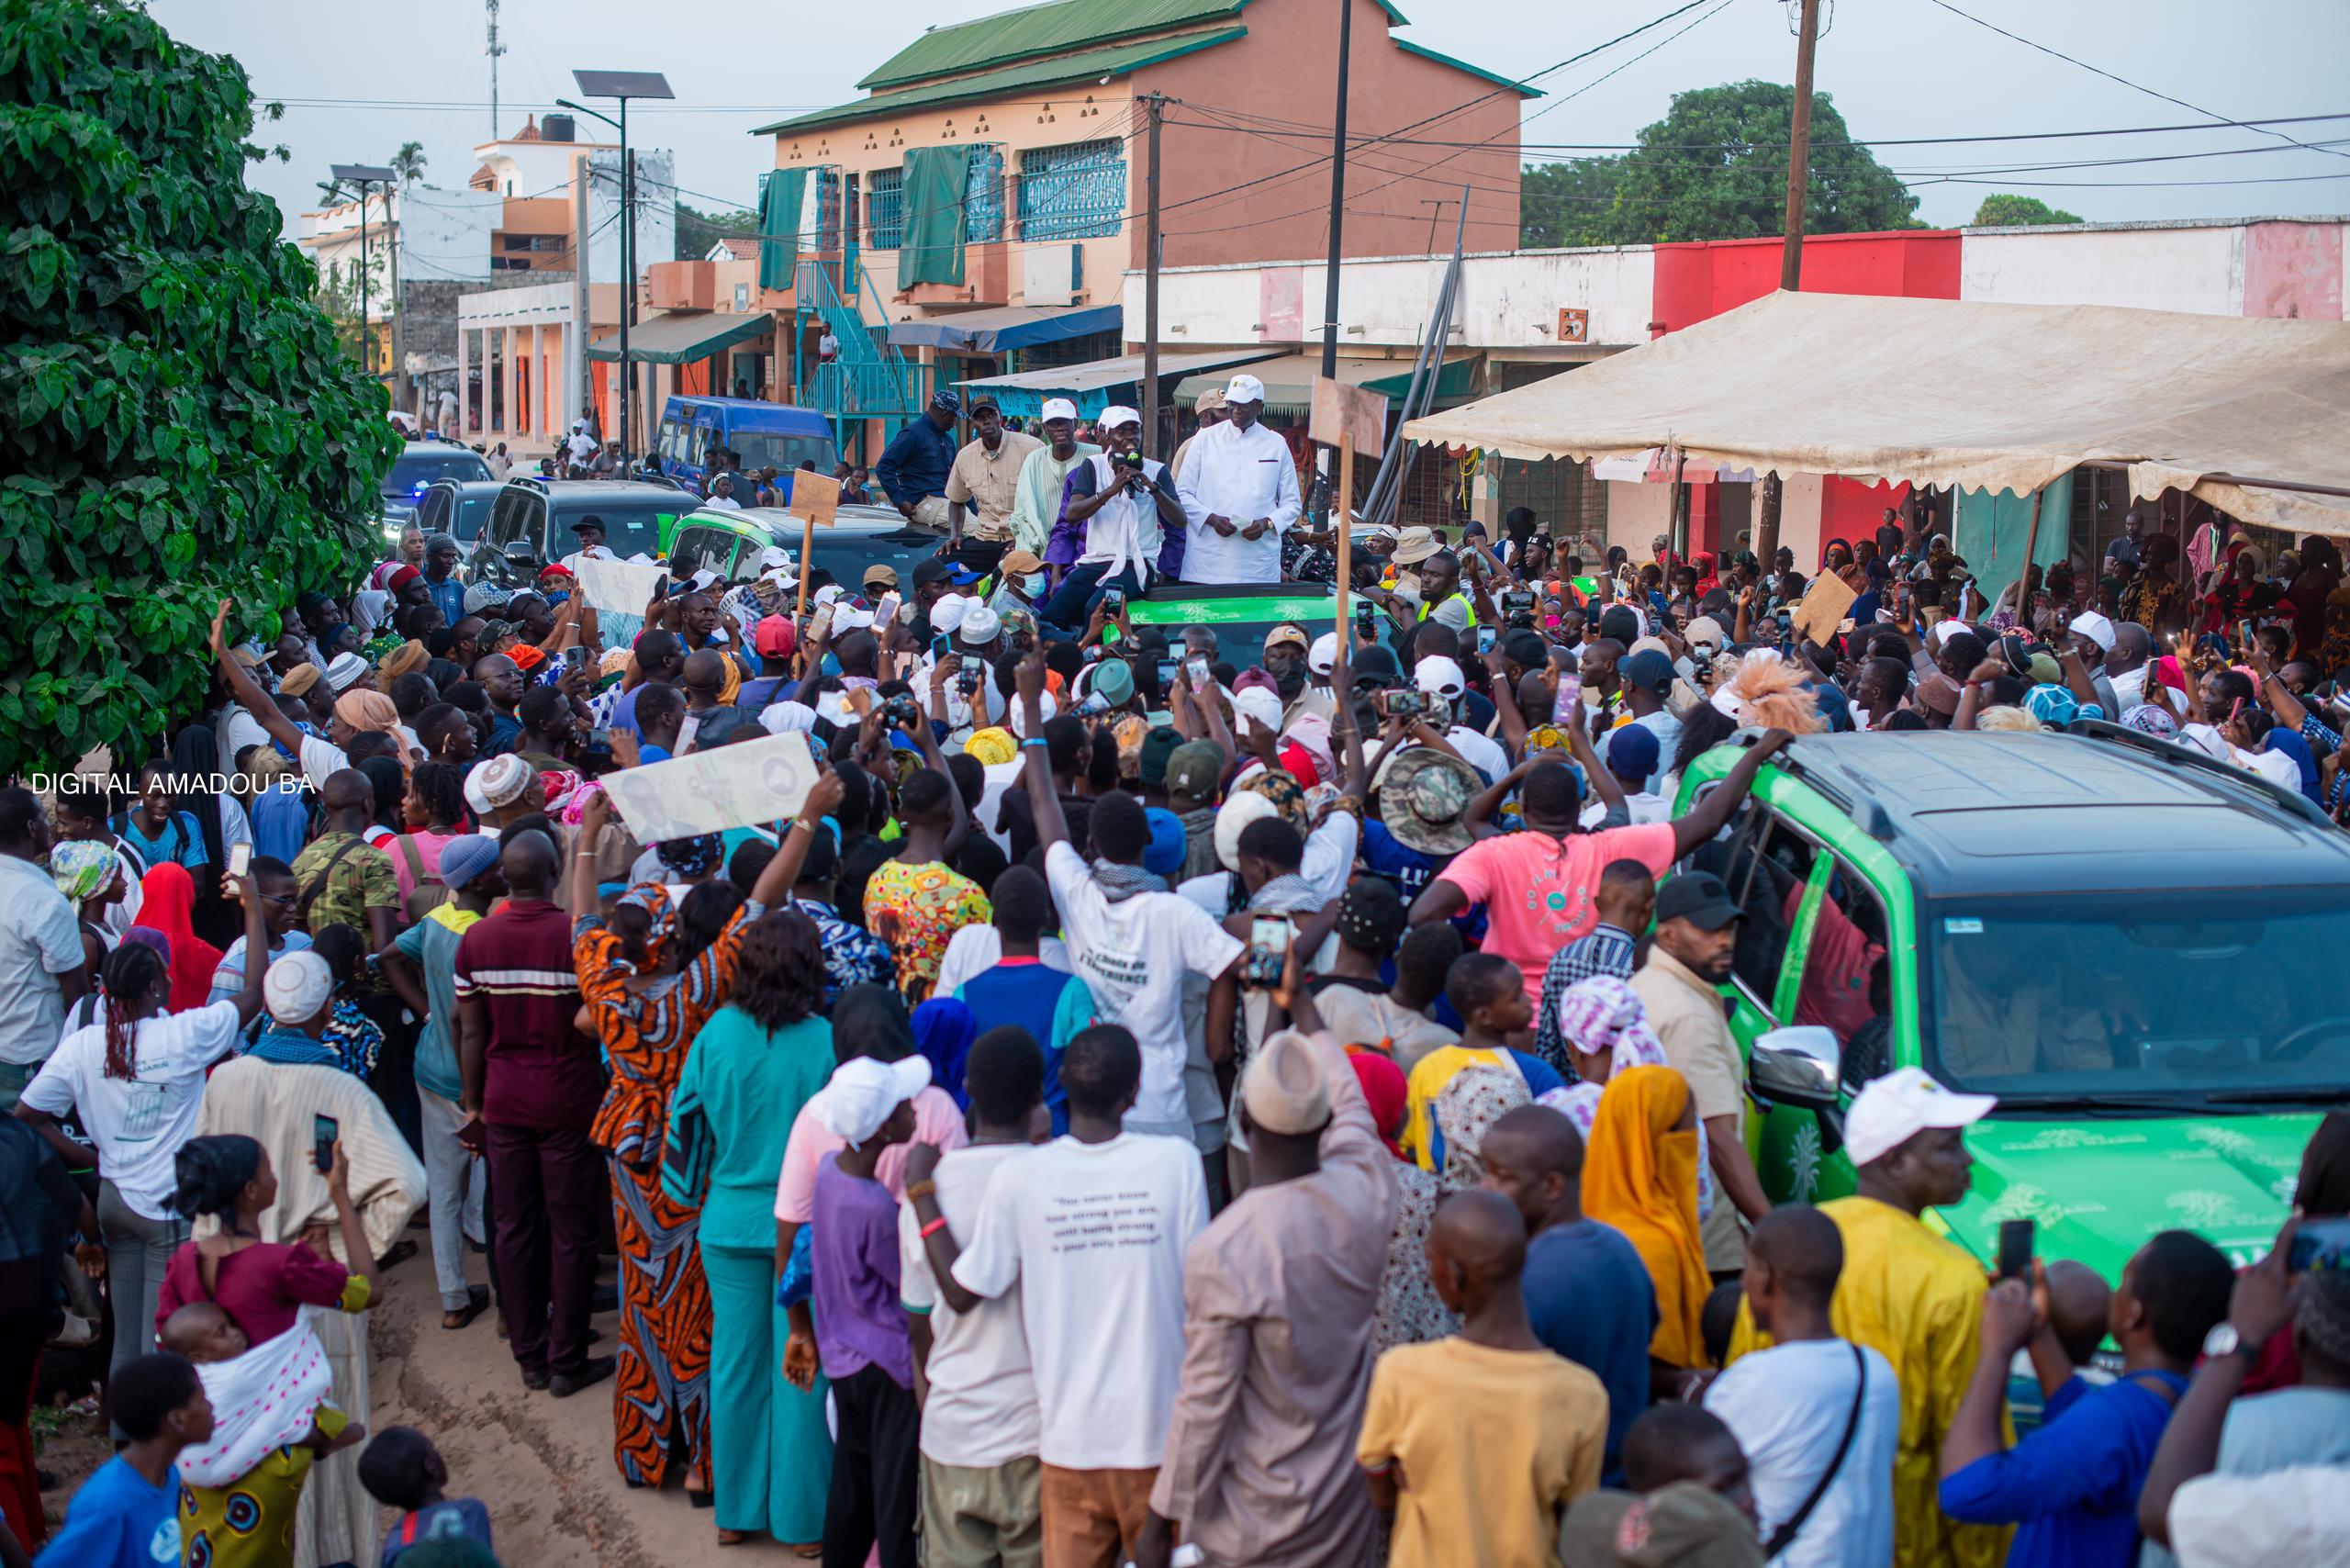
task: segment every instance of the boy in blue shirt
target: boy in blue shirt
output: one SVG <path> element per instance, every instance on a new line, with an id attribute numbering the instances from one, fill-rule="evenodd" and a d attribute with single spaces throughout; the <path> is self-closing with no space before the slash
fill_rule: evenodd
<path id="1" fill-rule="evenodd" d="M 36 1568 L 151 1568 L 181 1561 L 182 1539 L 177 1509 L 181 1484 L 176 1461 L 183 1449 L 209 1441 L 214 1431 L 214 1414 L 194 1365 L 180 1355 L 159 1353 L 138 1356 L 114 1370 L 107 1400 L 112 1418 L 129 1439 L 125 1448 L 95 1472 L 71 1500 L 63 1525 L 37 1561 Z"/>
<path id="2" fill-rule="evenodd" d="M 2123 1372 L 2113 1383 L 2095 1387 L 2080 1377 L 2049 1321 L 2046 1273 L 2035 1261 L 2033 1282 L 2002 1281 L 1984 1299 L 1981 1355 L 1944 1441 L 1941 1461 L 1940 1506 L 1952 1518 L 1971 1524 L 2019 1524 L 2008 1562 L 2014 1568 L 2135 1563 L 2140 1543 L 2136 1502 L 2156 1447 L 2210 1330 L 2226 1316 L 2234 1275 L 2223 1253 L 2191 1231 L 2160 1232 L 2130 1260 L 2111 1298 L 2108 1330 L 2123 1355 Z M 2047 1401 L 2042 1427 L 2017 1445 L 2007 1447 L 2003 1433 L 2005 1388 L 2014 1352 L 2027 1348 Z"/>
<path id="3" fill-rule="evenodd" d="M 488 1550 L 492 1545 L 490 1518 L 486 1506 L 476 1499 L 443 1497 L 450 1476 L 445 1462 L 429 1439 L 411 1427 L 390 1426 L 375 1435 L 359 1457 L 360 1482 L 378 1503 L 401 1513 L 385 1536 L 377 1568 L 389 1568 L 409 1549 L 433 1541 L 464 1539 Z"/>

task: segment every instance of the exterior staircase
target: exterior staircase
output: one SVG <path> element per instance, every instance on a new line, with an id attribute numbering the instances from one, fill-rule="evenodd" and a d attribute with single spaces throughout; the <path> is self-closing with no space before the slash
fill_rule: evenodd
<path id="1" fill-rule="evenodd" d="M 925 407 L 931 368 L 911 362 L 865 321 L 860 311 L 861 272 L 853 251 L 837 263 L 805 256 L 797 263 L 794 297 L 799 317 L 819 317 L 840 344 L 835 362 L 803 366 L 802 403 L 823 415 L 833 424 L 836 444 L 845 457 L 855 451 L 868 465 L 879 456 L 879 447 L 868 454 L 858 451 L 867 420 L 882 421 L 882 446 Z M 846 279 L 846 294 L 834 283 L 833 268 L 837 265 Z"/>

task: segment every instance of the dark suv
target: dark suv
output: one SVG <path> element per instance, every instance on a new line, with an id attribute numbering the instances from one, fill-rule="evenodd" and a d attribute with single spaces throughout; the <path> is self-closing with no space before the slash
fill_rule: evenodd
<path id="1" fill-rule="evenodd" d="M 641 554 L 649 560 L 657 556 L 675 521 L 697 510 L 697 498 L 670 486 L 633 482 L 509 479 L 498 496 L 479 544 L 467 563 L 470 579 L 515 588 L 531 585 L 545 564 L 561 561 L 580 548 L 574 528 L 581 519 L 593 515 L 605 524 L 607 547 L 622 561 Z"/>

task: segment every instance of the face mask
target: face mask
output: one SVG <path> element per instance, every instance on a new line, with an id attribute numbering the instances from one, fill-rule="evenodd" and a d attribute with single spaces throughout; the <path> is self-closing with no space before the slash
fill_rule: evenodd
<path id="1" fill-rule="evenodd" d="M 1048 579 L 1047 574 L 1040 572 L 1021 577 L 1018 586 L 1024 597 L 1033 601 L 1042 599 L 1045 594 Z"/>
<path id="2" fill-rule="evenodd" d="M 834 654 L 827 652 L 821 662 L 820 671 L 822 676 L 837 678 L 842 674 L 842 667 L 838 659 Z"/>

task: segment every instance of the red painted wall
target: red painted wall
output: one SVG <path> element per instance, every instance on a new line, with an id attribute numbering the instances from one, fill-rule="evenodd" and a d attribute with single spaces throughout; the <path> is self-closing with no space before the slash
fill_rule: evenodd
<path id="1" fill-rule="evenodd" d="M 1835 476 L 1825 476 L 1822 487 L 1819 536 L 1822 552 L 1829 542 L 1841 540 L 1850 543 L 1863 538 L 1873 538 L 1886 507 L 1897 507 L 1908 496 L 1908 484 L 1869 484 Z M 1814 567 L 1799 562 L 1797 566 L 1807 572 Z"/>
<path id="2" fill-rule="evenodd" d="M 1956 231 L 1916 230 L 1869 234 L 1807 236 L 1802 252 L 1801 282 L 1806 291 L 1897 297 L 1959 298 L 1962 236 Z M 1731 310 L 1777 288 L 1781 271 L 1782 240 L 1770 237 L 1749 240 L 1659 244 L 1655 249 L 1654 319 L 1672 331 Z"/>

